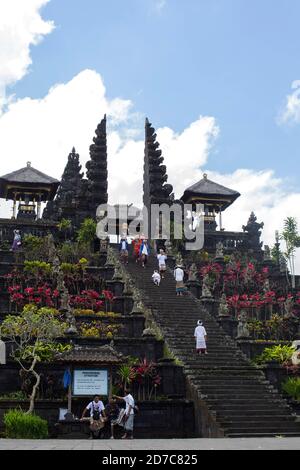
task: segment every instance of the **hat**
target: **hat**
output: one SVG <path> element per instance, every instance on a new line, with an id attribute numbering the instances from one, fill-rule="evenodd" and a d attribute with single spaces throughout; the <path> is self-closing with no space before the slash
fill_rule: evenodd
<path id="1" fill-rule="evenodd" d="M 197 324 L 198 326 L 202 326 L 203 324 L 204 323 L 200 320 L 198 320 Z"/>

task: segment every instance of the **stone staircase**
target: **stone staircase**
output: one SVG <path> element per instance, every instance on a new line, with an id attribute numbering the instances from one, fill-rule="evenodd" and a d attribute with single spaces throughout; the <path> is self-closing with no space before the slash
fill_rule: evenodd
<path id="1" fill-rule="evenodd" d="M 292 413 L 286 402 L 265 378 L 264 374 L 257 368 L 251 365 L 235 343 L 222 329 L 214 318 L 203 309 L 199 301 L 190 294 L 183 297 L 177 297 L 175 291 L 175 282 L 171 271 L 167 272 L 159 287 L 154 285 L 151 278 L 153 270 L 157 268 L 156 259 L 150 257 L 147 267 L 143 268 L 131 260 L 127 267 L 128 271 L 138 288 L 144 293 L 144 304 L 152 310 L 155 321 L 162 331 L 166 344 L 171 351 L 183 364 L 187 380 L 190 398 L 194 398 L 196 414 L 199 410 L 199 418 L 198 433 L 203 437 L 224 436 L 228 437 L 257 436 L 273 436 L 277 435 L 290 436 L 300 435 L 300 424 Z M 208 354 L 204 356 L 198 356 L 195 351 L 194 331 L 198 319 L 203 320 L 208 336 Z M 213 427 L 202 423 L 205 419 L 213 423 Z"/>

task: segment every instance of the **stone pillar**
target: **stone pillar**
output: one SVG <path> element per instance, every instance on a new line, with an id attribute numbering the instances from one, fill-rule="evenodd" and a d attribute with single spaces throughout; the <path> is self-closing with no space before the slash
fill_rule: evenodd
<path id="1" fill-rule="evenodd" d="M 16 198 L 16 194 L 14 194 L 13 207 L 13 213 L 12 218 L 15 219 L 16 219 L 16 202 L 17 204 Z"/>
<path id="2" fill-rule="evenodd" d="M 38 221 L 41 217 L 41 197 L 40 194 L 37 202 L 37 219 Z"/>

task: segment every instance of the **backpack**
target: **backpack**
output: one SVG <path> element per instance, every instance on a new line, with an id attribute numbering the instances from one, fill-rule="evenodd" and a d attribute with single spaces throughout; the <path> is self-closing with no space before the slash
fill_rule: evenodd
<path id="1" fill-rule="evenodd" d="M 96 420 L 100 420 L 100 413 L 99 409 L 95 409 L 93 404 L 92 406 L 93 416 L 93 420 L 98 421 Z"/>

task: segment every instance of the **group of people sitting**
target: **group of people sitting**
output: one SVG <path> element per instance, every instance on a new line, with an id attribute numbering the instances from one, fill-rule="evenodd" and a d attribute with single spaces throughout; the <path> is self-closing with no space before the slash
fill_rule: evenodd
<path id="1" fill-rule="evenodd" d="M 115 427 L 126 430 L 121 439 L 133 439 L 134 416 L 137 411 L 137 407 L 128 387 L 123 397 L 113 395 L 113 396 L 105 407 L 99 395 L 95 395 L 92 400 L 83 411 L 81 419 L 82 421 L 86 419 L 85 416 L 89 412 L 90 432 L 91 432 L 90 439 L 109 437 L 114 440 L 115 436 Z M 125 408 L 119 405 L 119 401 L 125 404 Z"/>

